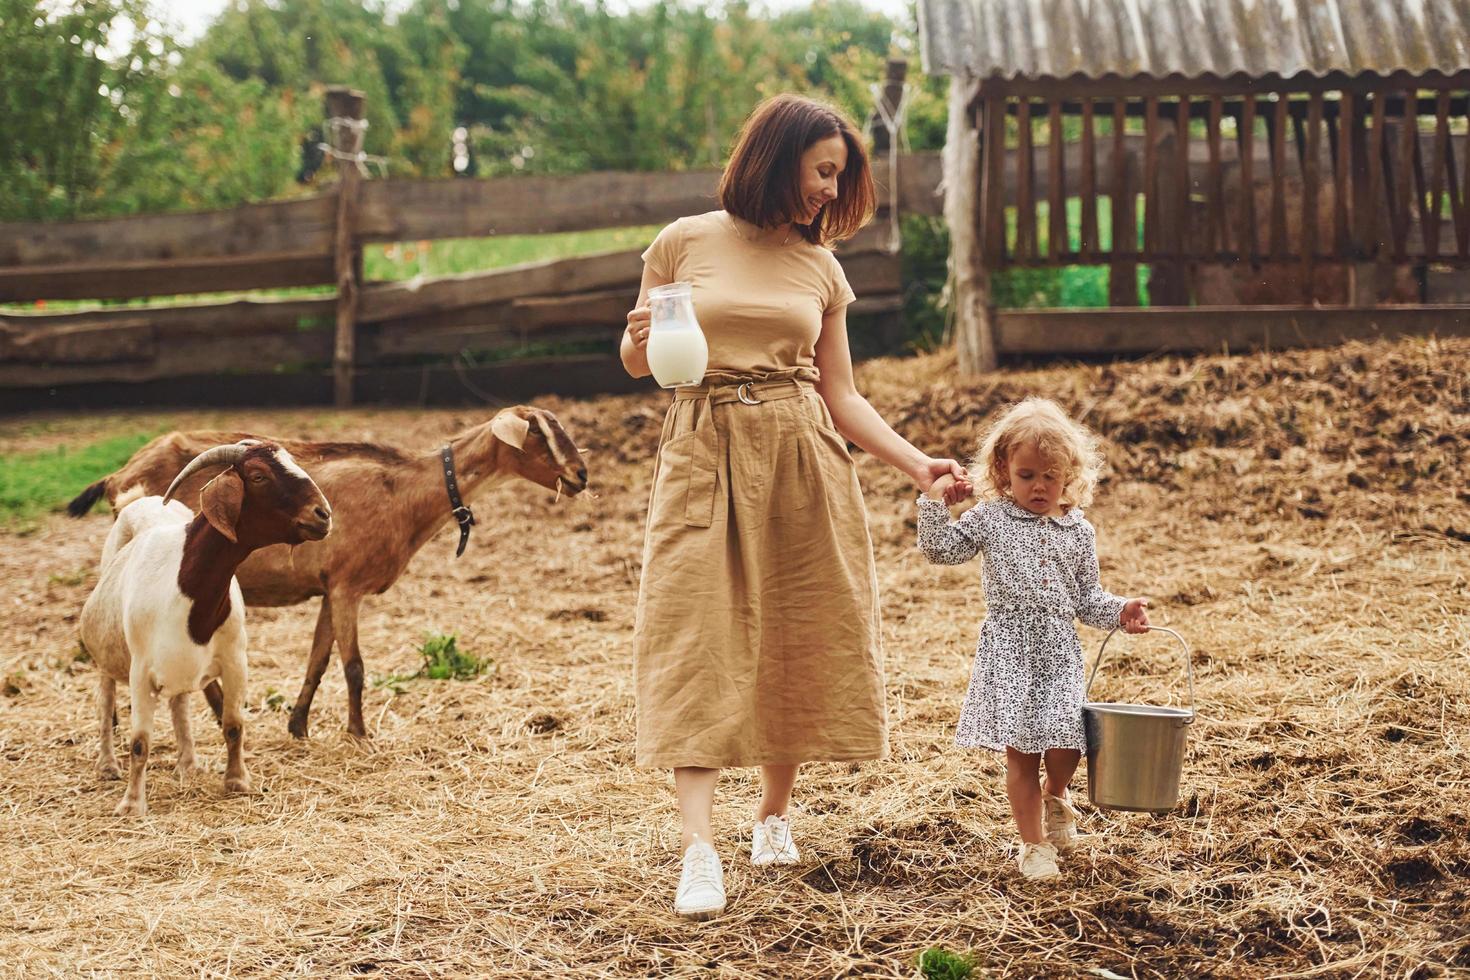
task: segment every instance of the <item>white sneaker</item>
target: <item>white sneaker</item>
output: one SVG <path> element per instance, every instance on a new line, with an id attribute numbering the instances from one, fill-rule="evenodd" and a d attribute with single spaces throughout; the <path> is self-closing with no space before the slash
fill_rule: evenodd
<path id="1" fill-rule="evenodd" d="M 684 853 L 681 877 L 676 893 L 674 906 L 677 914 L 689 919 L 699 921 L 713 918 L 725 909 L 726 901 L 722 868 L 717 854 L 711 845 L 696 838 Z"/>
<path id="2" fill-rule="evenodd" d="M 1079 835 L 1075 825 L 1080 815 L 1071 802 L 1068 794 L 1061 797 L 1052 796 L 1043 789 L 1042 793 L 1043 811 L 1043 828 L 1047 841 L 1052 844 L 1060 851 L 1065 851 L 1072 847 Z"/>
<path id="3" fill-rule="evenodd" d="M 1029 843 L 1022 842 L 1017 866 L 1024 877 L 1035 880 L 1052 878 L 1061 874 L 1057 861 L 1057 848 L 1049 842 Z"/>
<path id="4" fill-rule="evenodd" d="M 771 813 L 764 821 L 753 824 L 751 847 L 751 861 L 754 866 L 761 867 L 777 864 L 787 865 L 799 863 L 800 857 L 799 852 L 791 836 L 789 819 Z"/>

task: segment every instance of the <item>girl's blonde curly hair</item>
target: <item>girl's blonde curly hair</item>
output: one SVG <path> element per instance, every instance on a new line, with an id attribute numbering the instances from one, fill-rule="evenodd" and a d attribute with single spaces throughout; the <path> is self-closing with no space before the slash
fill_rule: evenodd
<path id="1" fill-rule="evenodd" d="M 991 425 L 969 469 L 981 499 L 994 499 L 1010 497 L 1009 459 L 1019 446 L 1033 443 L 1042 457 L 1058 469 L 1063 488 L 1059 503 L 1066 510 L 1089 505 L 1104 462 L 1098 437 L 1085 426 L 1071 419 L 1052 400 L 1033 396 L 1011 406 Z"/>

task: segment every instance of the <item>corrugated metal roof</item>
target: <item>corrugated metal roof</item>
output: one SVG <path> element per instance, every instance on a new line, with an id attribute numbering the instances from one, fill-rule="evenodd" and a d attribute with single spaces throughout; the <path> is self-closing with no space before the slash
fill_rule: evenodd
<path id="1" fill-rule="evenodd" d="M 1345 73 L 1448 72 L 1470 69 L 1470 0 L 918 0 L 924 70 L 949 75 L 962 68 L 979 77 L 1063 78 L 1079 74 L 1088 77 L 1213 77 Z"/>

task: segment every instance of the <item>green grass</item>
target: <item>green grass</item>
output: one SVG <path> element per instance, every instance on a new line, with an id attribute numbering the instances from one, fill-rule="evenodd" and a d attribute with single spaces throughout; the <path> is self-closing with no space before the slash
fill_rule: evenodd
<path id="1" fill-rule="evenodd" d="M 480 271 L 533 262 L 620 249 L 640 248 L 647 245 L 659 231 L 658 225 L 551 234 L 410 242 L 370 246 L 364 253 L 364 275 L 367 280 L 403 280 L 416 276 L 435 277 Z"/>
<path id="2" fill-rule="evenodd" d="M 414 674 L 394 674 L 375 679 L 374 686 L 388 687 L 398 694 L 404 693 L 403 684 L 412 680 L 424 678 L 432 680 L 470 680 L 490 668 L 492 662 L 488 659 L 481 659 L 458 649 L 457 634 L 436 634 L 427 634 L 419 651 L 424 663 Z"/>
<path id="3" fill-rule="evenodd" d="M 919 959 L 919 971 L 926 980 L 967 980 L 974 975 L 975 965 L 969 958 L 951 952 L 941 947 L 931 947 L 923 952 Z"/>
<path id="4" fill-rule="evenodd" d="M 78 449 L 62 447 L 37 452 L 8 455 L 0 459 L 0 525 L 23 530 L 33 528 L 38 515 L 60 509 L 87 486 L 121 466 L 137 450 L 158 433 L 136 433 L 112 438 Z"/>

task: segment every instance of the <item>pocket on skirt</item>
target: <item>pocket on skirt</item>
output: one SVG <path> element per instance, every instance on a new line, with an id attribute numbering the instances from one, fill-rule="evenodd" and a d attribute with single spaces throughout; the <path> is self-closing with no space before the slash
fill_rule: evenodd
<path id="1" fill-rule="evenodd" d="M 697 430 L 680 435 L 661 446 L 649 522 L 656 526 L 672 522 L 697 527 L 709 527 L 712 523 L 716 492 L 716 450 L 704 433 Z"/>

